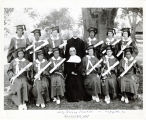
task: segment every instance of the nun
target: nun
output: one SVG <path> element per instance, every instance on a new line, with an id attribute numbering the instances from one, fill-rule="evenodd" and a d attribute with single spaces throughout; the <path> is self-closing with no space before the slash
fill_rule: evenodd
<path id="1" fill-rule="evenodd" d="M 76 56 L 76 51 L 75 47 L 70 47 L 69 50 L 70 57 L 69 58 L 66 62 L 65 64 L 66 64 L 65 70 L 66 76 L 66 97 L 68 102 L 79 102 L 79 101 L 84 99 L 85 93 L 84 95 L 83 83 L 82 74 L 81 63 L 81 59 L 77 54 Z"/>

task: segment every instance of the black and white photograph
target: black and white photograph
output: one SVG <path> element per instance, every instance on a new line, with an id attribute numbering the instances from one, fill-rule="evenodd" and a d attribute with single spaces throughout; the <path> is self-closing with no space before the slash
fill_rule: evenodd
<path id="1" fill-rule="evenodd" d="M 143 55 L 143 8 L 84 8 L 76 9 L 72 8 L 46 9 L 45 10 L 29 8 L 4 8 L 5 55 L 6 63 L 4 66 L 5 70 L 4 79 L 5 92 L 4 99 L 4 108 L 7 110 L 19 109 L 17 110 L 38 109 L 93 109 L 142 109 L 143 107 L 143 66 L 142 68 L 143 63 L 142 59 Z"/>
<path id="2" fill-rule="evenodd" d="M 33 111 L 37 110 L 37 114 L 45 109 L 45 112 L 53 110 L 58 111 L 74 111 L 79 110 L 88 112 L 93 110 L 96 115 L 96 111 L 104 111 L 108 110 L 112 111 L 131 111 L 135 110 L 143 111 L 144 96 L 143 92 L 144 87 L 143 70 L 144 66 L 143 55 L 143 51 L 144 32 L 143 28 L 144 20 L 144 7 L 127 7 L 111 7 L 113 6 L 105 7 L 101 6 L 93 7 L 72 6 L 60 7 L 46 7 L 33 7 L 28 6 L 14 7 L 13 6 L 3 7 L 3 17 L 2 21 L 3 25 L 3 50 L 2 62 L 3 72 L 3 89 L 1 97 L 3 98 L 3 111 Z M 77 117 L 68 117 L 66 119 L 72 118 L 77 119 Z M 82 116 L 82 119 L 87 118 L 87 116 Z"/>

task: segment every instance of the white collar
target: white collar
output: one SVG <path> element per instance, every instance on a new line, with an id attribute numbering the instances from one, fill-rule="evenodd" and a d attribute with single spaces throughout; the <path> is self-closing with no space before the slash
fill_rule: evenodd
<path id="1" fill-rule="evenodd" d="M 56 38 L 55 39 L 51 33 L 50 36 L 51 40 L 58 40 L 59 39 L 59 35 L 58 33 Z"/>
<path id="2" fill-rule="evenodd" d="M 131 41 L 132 40 L 131 37 L 127 37 L 129 38 L 126 40 L 123 38 L 125 37 L 122 37 L 122 41 L 126 42 L 126 41 Z"/>
<path id="3" fill-rule="evenodd" d="M 38 64 L 46 62 L 45 61 L 45 60 L 44 58 L 41 62 L 37 59 L 36 61 Z"/>
<path id="4" fill-rule="evenodd" d="M 105 58 L 108 59 L 114 59 L 114 56 L 113 55 L 110 57 L 106 55 L 105 54 Z"/>
<path id="5" fill-rule="evenodd" d="M 17 62 L 21 61 L 25 61 L 27 59 L 24 58 L 21 60 L 17 58 L 14 60 Z"/>
<path id="6" fill-rule="evenodd" d="M 134 59 L 133 55 L 130 59 L 127 59 L 125 56 L 124 59 L 126 62 L 131 61 L 135 60 Z"/>
<path id="7" fill-rule="evenodd" d="M 53 55 L 52 59 L 55 60 L 60 60 L 62 58 L 60 56 L 56 59 Z"/>
<path id="8" fill-rule="evenodd" d="M 24 35 L 20 36 L 22 37 L 20 38 L 16 35 L 15 38 L 17 39 L 25 39 Z"/>
<path id="9" fill-rule="evenodd" d="M 106 42 L 113 42 L 114 41 L 114 37 L 113 36 L 111 40 L 108 38 L 106 38 Z"/>
<path id="10" fill-rule="evenodd" d="M 75 63 L 80 63 L 81 62 L 81 58 L 79 56 L 75 55 L 71 56 L 70 56 L 69 60 L 66 62 Z"/>
<path id="11" fill-rule="evenodd" d="M 94 55 L 92 56 L 86 55 L 88 59 L 94 58 L 95 56 Z"/>
<path id="12" fill-rule="evenodd" d="M 95 36 L 93 39 L 90 37 L 88 37 L 88 40 L 91 41 L 95 41 L 96 40 Z"/>
<path id="13" fill-rule="evenodd" d="M 71 38 L 76 39 L 79 37 L 74 37 L 74 36 Z"/>

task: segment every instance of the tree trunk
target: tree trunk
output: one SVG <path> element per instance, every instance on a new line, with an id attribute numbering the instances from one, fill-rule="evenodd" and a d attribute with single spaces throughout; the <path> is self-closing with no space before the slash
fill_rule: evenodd
<path id="1" fill-rule="evenodd" d="M 105 8 L 107 9 L 99 8 L 82 8 L 83 23 L 84 29 L 84 40 L 89 36 L 89 32 L 88 34 L 87 30 L 89 27 L 93 27 L 97 28 L 98 32 L 97 37 L 96 35 L 97 39 L 101 40 L 105 40 L 106 36 L 107 29 L 108 27 L 112 27 L 113 29 L 114 25 L 114 19 L 116 15 L 117 11 L 117 8 Z"/>

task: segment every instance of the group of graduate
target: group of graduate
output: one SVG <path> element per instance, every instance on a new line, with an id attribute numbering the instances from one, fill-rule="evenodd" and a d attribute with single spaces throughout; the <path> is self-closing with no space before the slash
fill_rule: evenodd
<path id="1" fill-rule="evenodd" d="M 137 94 L 139 84 L 139 80 L 138 75 L 140 73 L 140 69 L 135 59 L 138 54 L 138 50 L 135 43 L 130 36 L 130 28 L 122 28 L 122 34 L 121 39 L 115 39 L 115 30 L 111 28 L 107 30 L 107 36 L 106 40 L 102 41 L 96 38 L 97 29 L 92 27 L 88 28 L 89 36 L 86 40 L 81 40 L 78 36 L 78 31 L 73 29 L 73 37 L 66 42 L 61 39 L 59 32 L 59 26 L 51 28 L 52 31 L 49 37 L 45 40 L 41 40 L 41 29 L 36 29 L 31 32 L 34 36 L 35 40 L 31 44 L 28 38 L 24 37 L 24 32 L 27 28 L 23 25 L 17 25 L 16 28 L 16 36 L 11 39 L 11 42 L 9 47 L 7 59 L 10 64 L 7 73 L 9 77 L 10 83 L 9 95 L 14 103 L 17 105 L 19 110 L 26 110 L 28 105 L 33 100 L 36 106 L 39 107 L 44 108 L 49 101 L 56 102 L 56 104 L 61 104 L 61 99 L 65 98 L 69 102 L 78 102 L 83 100 L 86 101 L 92 100 L 96 102 L 100 102 L 103 98 L 106 104 L 110 104 L 111 100 L 119 98 L 123 103 L 129 103 L 129 100 L 134 98 Z"/>

